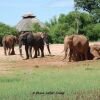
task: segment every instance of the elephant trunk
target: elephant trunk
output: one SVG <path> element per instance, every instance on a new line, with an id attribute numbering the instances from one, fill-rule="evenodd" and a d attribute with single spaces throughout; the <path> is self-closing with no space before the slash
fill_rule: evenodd
<path id="1" fill-rule="evenodd" d="M 23 43 L 19 42 L 19 49 L 20 55 L 23 59 L 22 50 L 22 44 Z"/>
<path id="2" fill-rule="evenodd" d="M 65 60 L 68 55 L 69 46 L 68 43 L 64 42 L 64 50 L 63 51 L 65 52 L 64 56 L 62 60 Z"/>
<path id="3" fill-rule="evenodd" d="M 22 52 L 22 48 L 19 48 L 20 55 L 23 59 Z"/>

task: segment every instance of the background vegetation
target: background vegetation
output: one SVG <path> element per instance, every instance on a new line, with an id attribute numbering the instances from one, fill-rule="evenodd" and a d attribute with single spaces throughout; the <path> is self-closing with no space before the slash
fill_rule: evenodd
<path id="1" fill-rule="evenodd" d="M 47 27 L 47 28 L 44 29 L 42 28 L 38 25 L 33 25 L 34 31 L 35 32 L 41 31 L 43 32 L 47 32 L 49 34 L 50 38 L 50 42 L 53 43 L 63 43 L 63 42 L 65 35 L 78 34 L 82 34 L 86 36 L 87 36 L 90 41 L 96 41 L 100 39 L 100 0 L 74 0 L 75 4 L 75 11 L 73 11 L 67 14 L 60 14 L 59 17 L 54 16 L 49 22 L 45 22 L 45 23 Z M 6 34 L 12 34 L 16 35 L 17 33 L 16 29 L 13 27 L 11 27 L 2 23 L 0 23 L 0 44 L 1 42 L 2 37 Z M 86 12 L 83 12 L 84 11 Z"/>
<path id="2" fill-rule="evenodd" d="M 75 4 L 75 11 L 73 11 L 66 15 L 67 14 L 60 14 L 58 18 L 56 17 L 52 18 L 50 22 L 46 22 L 46 24 L 49 28 L 49 33 L 52 37 L 54 43 L 63 43 L 63 39 L 65 35 L 76 34 L 83 34 L 88 37 L 90 41 L 98 41 L 96 40 L 100 39 L 100 0 L 74 0 Z M 83 12 L 84 11 L 86 12 Z"/>

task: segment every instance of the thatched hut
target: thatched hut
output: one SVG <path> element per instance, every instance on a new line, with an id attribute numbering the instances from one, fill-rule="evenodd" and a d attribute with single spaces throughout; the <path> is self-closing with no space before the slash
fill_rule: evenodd
<path id="1" fill-rule="evenodd" d="M 41 28 L 45 28 L 46 27 L 45 24 L 44 24 L 35 17 L 37 16 L 35 16 L 31 13 L 27 14 L 26 14 L 22 16 L 22 20 L 20 21 L 19 22 L 16 26 L 16 29 L 20 32 L 30 31 L 34 31 L 33 28 L 33 24 L 38 24 Z"/>

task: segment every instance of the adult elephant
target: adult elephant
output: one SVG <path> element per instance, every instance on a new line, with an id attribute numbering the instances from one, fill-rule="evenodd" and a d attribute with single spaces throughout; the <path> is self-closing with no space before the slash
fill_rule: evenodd
<path id="1" fill-rule="evenodd" d="M 46 46 L 49 54 L 51 54 L 50 48 L 49 43 L 50 45 L 49 39 L 49 35 L 46 33 L 40 32 L 36 32 L 39 34 L 40 34 L 44 41 L 44 43 Z M 39 49 L 38 51 L 38 57 L 40 54 Z"/>
<path id="2" fill-rule="evenodd" d="M 8 55 L 15 55 L 14 45 L 17 43 L 18 43 L 18 38 L 16 36 L 12 35 L 7 35 L 3 37 L 2 42 L 4 50 L 4 54 L 7 55 L 7 49 L 8 51 Z M 12 50 L 12 51 L 11 52 L 11 50 Z"/>
<path id="3" fill-rule="evenodd" d="M 26 59 L 29 59 L 29 57 L 32 57 L 32 47 L 33 47 L 35 51 L 34 58 L 37 58 L 37 52 L 39 48 L 41 51 L 41 57 L 44 57 L 44 43 L 43 39 L 40 34 L 36 33 L 27 32 L 25 33 L 20 35 L 19 38 L 19 49 L 21 57 L 22 55 L 22 45 L 25 45 Z"/>
<path id="4" fill-rule="evenodd" d="M 74 60 L 78 60 L 76 59 L 80 60 L 84 60 L 82 59 L 87 60 L 88 58 L 88 54 L 89 46 L 89 42 L 87 38 L 85 36 L 81 35 L 69 35 L 71 36 L 66 36 L 64 40 L 64 49 L 65 53 L 64 60 L 68 55 L 68 61 L 70 62 L 73 57 Z"/>

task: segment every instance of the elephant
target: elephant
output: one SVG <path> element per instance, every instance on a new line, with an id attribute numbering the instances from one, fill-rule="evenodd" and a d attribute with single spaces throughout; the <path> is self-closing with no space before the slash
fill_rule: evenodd
<path id="1" fill-rule="evenodd" d="M 35 51 L 34 58 L 37 58 L 37 53 L 39 48 L 41 51 L 41 57 L 44 57 L 44 43 L 43 39 L 40 34 L 36 33 L 29 32 L 25 32 L 25 33 L 20 35 L 19 38 L 19 49 L 21 57 L 22 55 L 22 45 L 25 45 L 26 59 L 29 59 L 30 56 L 32 59 L 32 47 L 33 47 Z"/>
<path id="2" fill-rule="evenodd" d="M 46 33 L 40 32 L 38 32 L 36 33 L 40 34 L 44 41 L 44 43 L 47 47 L 48 52 L 51 56 L 51 53 L 49 43 L 49 35 Z M 38 51 L 38 55 L 40 55 L 39 49 Z"/>
<path id="3" fill-rule="evenodd" d="M 92 44 L 94 45 L 90 45 L 90 51 L 91 55 L 93 55 L 92 59 L 93 57 L 94 60 L 99 59 L 100 59 L 100 45 L 98 44 Z"/>
<path id="4" fill-rule="evenodd" d="M 4 50 L 4 54 L 7 55 L 6 49 L 7 51 L 9 48 L 8 55 L 15 55 L 14 45 L 17 44 L 18 44 L 18 38 L 16 36 L 12 35 L 7 35 L 3 37 L 2 42 Z M 12 51 L 11 52 L 11 50 L 12 50 Z"/>
<path id="5" fill-rule="evenodd" d="M 64 39 L 64 49 L 65 53 L 64 60 L 67 56 L 68 58 L 68 62 L 72 61 L 71 60 L 71 59 L 76 60 L 87 60 L 88 58 L 89 43 L 88 39 L 84 36 L 82 35 L 69 35 L 71 36 L 66 36 Z"/>

